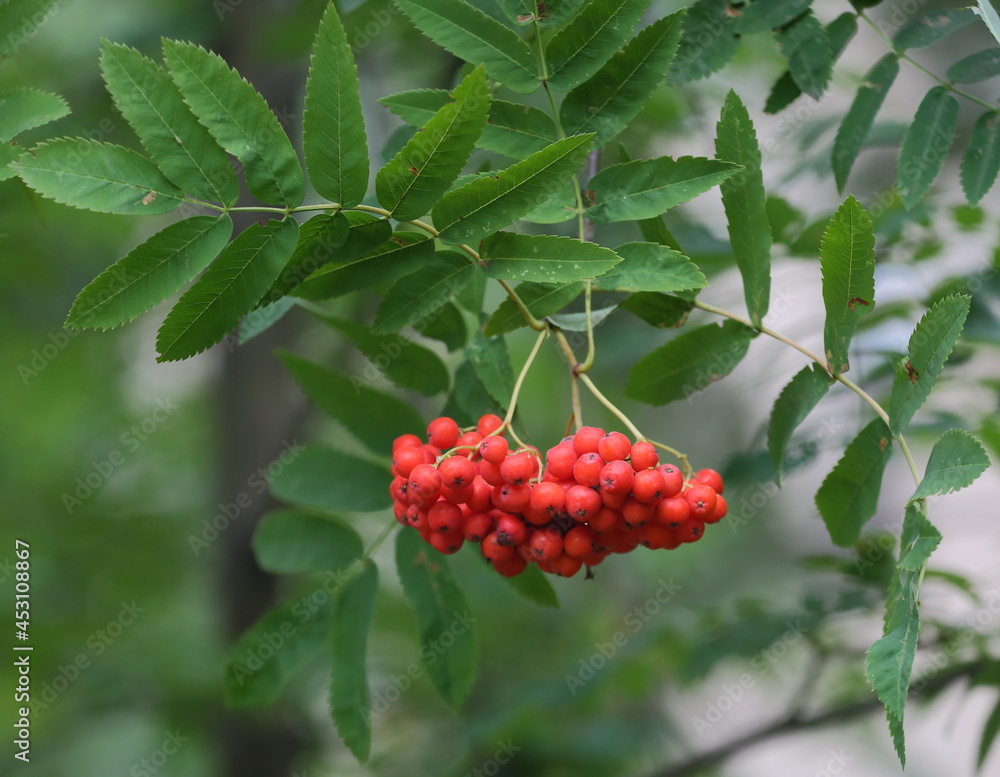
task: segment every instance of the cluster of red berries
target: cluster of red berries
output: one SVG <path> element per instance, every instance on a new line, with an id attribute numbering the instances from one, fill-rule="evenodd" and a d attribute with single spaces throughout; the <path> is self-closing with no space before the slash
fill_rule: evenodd
<path id="1" fill-rule="evenodd" d="M 411 433 L 394 440 L 391 492 L 396 520 L 419 531 L 425 540 L 442 553 L 456 553 L 466 541 L 480 543 L 482 554 L 502 576 L 514 577 L 534 561 L 544 572 L 571 577 L 583 567 L 595 566 L 611 553 L 627 553 L 640 545 L 653 549 L 671 549 L 702 538 L 706 525 L 718 522 L 727 512 L 721 476 L 715 470 L 703 469 L 686 482 L 682 472 L 672 464 L 660 464 L 655 447 L 647 441 L 632 442 L 623 434 L 586 426 L 547 451 L 544 468 L 539 451 L 531 446 L 514 450 L 501 432 L 502 419 L 492 414 L 482 416 L 474 430 L 463 431 L 452 418 L 440 417 L 429 424 L 426 443 Z"/>

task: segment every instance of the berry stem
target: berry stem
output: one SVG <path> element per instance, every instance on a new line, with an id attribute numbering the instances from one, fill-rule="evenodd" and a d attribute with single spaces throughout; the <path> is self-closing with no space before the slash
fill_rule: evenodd
<path id="1" fill-rule="evenodd" d="M 663 450 L 673 456 L 680 461 L 684 475 L 685 481 L 689 481 L 694 475 L 694 471 L 687 456 L 683 453 L 665 444 L 652 440 L 647 440 L 654 446 Z"/>
<path id="2" fill-rule="evenodd" d="M 584 383 L 597 400 L 615 415 L 616 415 L 635 437 L 636 441 L 645 441 L 647 439 L 638 429 L 625 413 L 618 408 L 604 396 L 589 377 L 587 374 L 578 375 L 580 381 Z"/>
<path id="3" fill-rule="evenodd" d="M 543 326 L 516 380 L 511 396 L 508 410 L 500 426 L 495 434 L 505 430 L 510 430 L 512 438 L 523 447 L 524 443 L 519 440 L 510 425 L 515 412 L 519 394 L 526 376 L 544 341 L 548 335 L 548 327 Z"/>
<path id="4" fill-rule="evenodd" d="M 588 372 L 594 364 L 596 351 L 595 347 L 594 330 L 592 315 L 592 280 L 587 280 L 585 286 L 585 307 L 587 330 L 588 347 L 587 356 L 583 363 L 577 366 L 575 372 L 579 374 Z"/>
<path id="5" fill-rule="evenodd" d="M 579 387 L 579 379 L 575 370 L 571 375 L 571 389 L 572 415 L 570 422 L 567 426 L 567 436 L 569 433 L 569 427 L 574 425 L 577 431 L 583 427 L 581 398 Z"/>

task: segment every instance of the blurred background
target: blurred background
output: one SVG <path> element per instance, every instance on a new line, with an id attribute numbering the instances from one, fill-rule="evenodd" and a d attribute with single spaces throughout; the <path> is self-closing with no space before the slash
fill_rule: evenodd
<path id="1" fill-rule="evenodd" d="M 543 609 L 520 598 L 466 547 L 452 563 L 478 618 L 481 673 L 463 710 L 451 713 L 423 676 L 402 692 L 399 679 L 418 659 L 415 623 L 401 595 L 387 547 L 377 556 L 383 582 L 368 652 L 373 698 L 387 703 L 375 720 L 372 760 L 360 767 L 337 738 L 326 707 L 327 660 L 311 663 L 271 708 L 233 711 L 223 705 L 223 662 L 237 635 L 280 599 L 322 596 L 320 579 L 275 579 L 257 570 L 248 544 L 255 522 L 274 505 L 262 484 L 290 446 L 318 441 L 346 449 L 354 445 L 348 434 L 309 405 L 271 353 L 279 345 L 345 369 L 364 370 L 364 358 L 305 313 L 296 311 L 248 344 L 225 343 L 184 364 L 155 364 L 154 335 L 168 305 L 113 333 L 67 332 L 61 326 L 76 294 L 91 278 L 165 223 L 91 214 L 46 202 L 15 180 L 0 184 L 0 350 L 3 372 L 0 554 L 3 613 L 12 612 L 14 539 L 29 541 L 32 553 L 33 743 L 29 767 L 14 761 L 10 734 L 0 740 L 3 774 L 262 777 L 341 775 L 879 775 L 901 774 L 880 709 L 862 678 L 864 651 L 881 634 L 881 605 L 904 504 L 912 489 L 903 460 L 892 458 L 870 537 L 856 552 L 833 551 L 811 496 L 870 412 L 852 393 L 832 391 L 795 437 L 793 470 L 778 489 L 765 447 L 769 406 L 804 360 L 778 343 L 759 341 L 730 378 L 676 405 L 650 409 L 622 399 L 624 374 L 640 355 L 672 336 L 620 311 L 600 326 L 595 380 L 647 433 L 687 451 L 696 467 L 716 467 L 726 475 L 731 515 L 702 541 L 672 553 L 641 551 L 605 562 L 594 579 L 555 580 L 563 608 Z M 999 188 L 975 209 L 962 205 L 956 159 L 979 112 L 963 102 L 957 148 L 928 201 L 906 213 L 893 191 L 895 160 L 901 135 L 932 80 L 905 65 L 847 187 L 870 209 L 878 229 L 877 309 L 855 342 L 854 379 L 884 398 L 892 382 L 885 353 L 901 353 L 923 308 L 946 291 L 967 291 L 976 300 L 966 337 L 910 436 L 921 464 L 939 431 L 958 424 L 983 437 L 994 459 L 1000 446 L 997 247 Z M 622 140 L 638 154 L 712 155 L 715 121 L 728 88 L 738 90 L 757 124 L 776 246 L 770 325 L 812 347 L 822 347 L 818 239 L 838 200 L 828 163 L 834 130 L 867 68 L 885 53 L 885 45 L 864 25 L 835 70 L 830 95 L 817 104 L 804 97 L 779 116 L 763 115 L 764 98 L 784 67 L 770 36 L 753 36 L 720 74 L 681 88 L 663 88 Z M 127 43 L 157 58 L 161 36 L 192 40 L 218 51 L 260 89 L 298 143 L 307 52 L 326 1 L 74 0 L 65 4 L 0 72 L 2 90 L 31 85 L 65 95 L 73 115 L 34 133 L 32 140 L 68 135 L 138 146 L 102 87 L 97 62 L 101 38 Z M 993 469 L 961 494 L 931 500 L 931 519 L 944 533 L 922 595 L 925 629 L 914 675 L 929 679 L 907 715 L 908 775 L 974 774 L 979 736 L 997 700 L 997 688 L 967 682 L 997 640 L 1000 591 L 999 477 Z M 384 0 L 338 2 L 359 62 L 374 160 L 400 124 L 376 99 L 407 88 L 452 86 L 460 64 L 424 39 Z M 716 191 L 673 211 L 667 221 L 684 247 L 712 276 L 704 300 L 737 311 L 744 306 Z M 561 438 L 569 409 L 566 373 L 554 349 L 544 352 L 528 378 L 521 403 L 521 432 L 546 448 Z M 978 21 L 916 57 L 934 72 L 995 42 Z M 0 662 L 4 731 L 16 721 L 11 661 Z M 369 321 L 376 300 L 364 296 L 338 302 L 337 312 Z M 917 4 L 889 2 L 871 12 L 892 29 L 894 12 L 912 14 Z M 509 338 L 515 368 L 521 364 L 533 338 L 523 330 Z M 850 8 L 847 2 L 816 0 L 815 11 L 825 23 Z M 219 513 L 230 526 L 204 547 L 196 541 Z M 369 540 L 378 533 L 385 515 L 351 518 Z M 639 237 L 624 228 L 606 228 L 597 238 L 610 245 Z M 997 100 L 996 80 L 969 87 L 986 101 Z M 598 407 L 586 406 L 588 424 L 616 426 Z M 676 10 L 682 3 L 656 1 L 647 18 Z M 1000 775 L 1000 753 L 992 753 L 982 773 Z M 442 407 L 410 396 L 430 420 Z M 803 717 L 818 724 L 794 732 Z"/>

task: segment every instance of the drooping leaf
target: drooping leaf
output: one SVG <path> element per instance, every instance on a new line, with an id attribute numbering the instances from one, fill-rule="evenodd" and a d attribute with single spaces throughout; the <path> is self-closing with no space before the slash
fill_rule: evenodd
<path id="1" fill-rule="evenodd" d="M 500 232 L 484 241 L 480 251 L 486 275 L 491 278 L 550 283 L 567 283 L 596 277 L 618 264 L 622 259 L 616 252 L 595 243 L 582 241 L 574 238 L 545 235 L 524 235 L 507 232 Z"/>
<path id="2" fill-rule="evenodd" d="M 369 160 L 365 125 L 360 96 L 357 70 L 349 43 L 335 4 L 331 2 L 327 7 L 315 39 L 306 87 L 305 108 L 303 119 L 303 143 L 310 181 L 321 196 L 344 207 L 353 207 L 363 200 L 367 192 L 369 173 Z"/>
<path id="3" fill-rule="evenodd" d="M 304 178 L 298 158 L 278 120 L 261 95 L 219 56 L 193 44 L 165 40 L 163 44 L 164 58 L 172 79 L 186 102 L 198 119 L 225 150 L 239 159 L 243 167 L 247 185 L 253 195 L 265 203 L 293 207 L 300 205 L 304 196 Z"/>
<path id="4" fill-rule="evenodd" d="M 279 275 L 262 299 L 265 304 L 273 303 L 295 290 L 311 275 L 325 265 L 341 256 L 341 250 L 349 235 L 352 224 L 342 212 L 332 214 L 322 214 L 312 217 L 301 226 L 296 248 Z M 384 228 L 372 227 L 366 232 L 377 232 L 387 237 L 390 230 L 387 224 Z M 362 230 L 354 233 L 355 243 Z M 363 224 L 372 224 L 373 220 L 365 220 Z"/>
<path id="5" fill-rule="evenodd" d="M 649 4 L 649 0 L 591 0 L 574 19 L 551 38 L 545 48 L 545 57 L 548 67 L 548 85 L 555 90 L 568 91 L 590 78 L 622 47 Z"/>
<path id="6" fill-rule="evenodd" d="M 743 280 L 744 293 L 751 321 L 759 327 L 769 308 L 772 235 L 765 205 L 766 200 L 761 169 L 761 155 L 754 126 L 747 110 L 735 92 L 731 90 L 726 98 L 717 127 L 716 155 L 719 159 L 739 165 L 743 168 L 720 184 L 733 252 Z"/>
<path id="7" fill-rule="evenodd" d="M 695 157 L 661 157 L 653 159 L 631 161 L 606 167 L 590 180 L 588 187 L 593 194 L 592 203 L 586 212 L 588 217 L 598 223 L 610 223 L 620 221 L 652 218 L 707 191 L 739 171 L 739 166 L 719 160 Z"/>
<path id="8" fill-rule="evenodd" d="M 919 501 L 910 501 L 906 508 L 901 536 L 899 560 L 897 564 L 897 571 L 902 573 L 897 575 L 896 582 L 905 581 L 907 585 L 900 586 L 889 599 L 886 615 L 886 624 L 893 628 L 897 625 L 901 616 L 905 617 L 905 608 L 909 606 L 908 598 L 916 599 L 916 593 L 909 584 L 924 571 L 930 556 L 939 544 L 942 538 L 940 533 L 927 518 L 925 502 Z"/>
<path id="9" fill-rule="evenodd" d="M 631 370 L 626 387 L 626 396 L 651 405 L 661 405 L 680 399 L 691 401 L 712 383 L 727 376 L 743 359 L 755 334 L 753 330 L 731 321 L 727 321 L 720 325 L 710 324 L 691 329 L 643 357 Z"/>
<path id="10" fill-rule="evenodd" d="M 638 292 L 672 292 L 699 289 L 707 285 L 707 280 L 702 272 L 689 258 L 678 252 L 656 243 L 634 242 L 619 246 L 614 250 L 621 258 L 620 262 L 610 270 L 596 279 L 596 286 L 603 289 Z"/>
<path id="11" fill-rule="evenodd" d="M 740 34 L 745 35 L 765 32 L 785 26 L 809 10 L 813 0 L 756 0 L 743 6 L 736 20 L 736 26 Z"/>
<path id="12" fill-rule="evenodd" d="M 896 749 L 901 762 L 905 766 L 905 754 L 902 730 L 903 716 L 920 626 L 918 613 L 914 606 L 911 618 L 874 643 L 868 651 L 866 662 L 866 677 L 885 707 Z"/>
<path id="13" fill-rule="evenodd" d="M 842 457 L 824 481 L 816 495 L 816 503 L 833 542 L 840 547 L 849 547 L 857 541 L 862 527 L 875 513 L 881 488 L 883 472 L 892 452 L 893 435 L 881 419 L 876 419 L 870 423 L 851 441 Z"/>
<path id="14" fill-rule="evenodd" d="M 899 193 L 905 207 L 910 210 L 920 201 L 930 188 L 940 171 L 946 159 L 953 140 L 958 114 L 958 102 L 942 85 L 930 90 L 923 99 L 912 122 L 904 137 L 898 162 Z"/>
<path id="15" fill-rule="evenodd" d="M 697 0 L 686 12 L 682 35 L 677 55 L 672 64 L 668 80 L 671 85 L 677 86 L 708 76 L 724 67 L 734 56 L 739 47 L 738 31 L 729 12 L 732 6 L 729 0 Z"/>
<path id="16" fill-rule="evenodd" d="M 522 573 L 512 578 L 505 578 L 514 590 L 522 596 L 540 606 L 556 609 L 560 607 L 558 597 L 556 592 L 547 578 L 536 565 L 531 564 Z"/>
<path id="17" fill-rule="evenodd" d="M 373 331 L 380 334 L 397 332 L 405 327 L 416 323 L 446 303 L 462 288 L 466 285 L 477 271 L 477 266 L 461 255 L 451 252 L 442 252 L 423 263 L 421 267 L 393 285 L 386 294 L 376 314 Z"/>
<path id="18" fill-rule="evenodd" d="M 1000 114 L 994 111 L 988 111 L 980 116 L 973 128 L 969 138 L 968 145 L 962 159 L 960 178 L 963 191 L 970 204 L 977 204 L 993 186 L 1000 171 Z"/>
<path id="19" fill-rule="evenodd" d="M 170 225 L 144 242 L 102 273 L 83 289 L 71 308 L 66 325 L 75 328 L 110 329 L 133 320 L 174 293 L 198 274 L 226 247 L 233 228 L 230 216 L 219 217 L 197 216 Z"/>
<path id="20" fill-rule="evenodd" d="M 267 514 L 254 530 L 252 545 L 256 561 L 263 570 L 276 574 L 294 574 L 342 569 L 363 555 L 364 549 L 363 543 L 357 532 L 341 519 L 292 509 L 280 509 Z"/>
<path id="21" fill-rule="evenodd" d="M 577 312 L 553 314 L 547 317 L 553 325 L 565 331 L 587 332 L 591 325 L 595 328 L 618 309 L 618 305 L 612 302 L 592 310 L 589 321 L 586 312 Z"/>
<path id="22" fill-rule="evenodd" d="M 981 443 L 969 433 L 961 429 L 953 429 L 944 433 L 935 444 L 931 452 L 924 477 L 911 498 L 916 499 L 938 494 L 947 494 L 967 487 L 989 467 L 990 459 Z"/>
<path id="23" fill-rule="evenodd" d="M 484 64 L 490 75 L 516 92 L 529 94 L 538 87 L 539 82 L 534 55 L 523 40 L 516 33 L 478 9 L 461 0 L 394 0 L 418 28 L 433 41 L 456 56 L 473 64 Z"/>
<path id="24" fill-rule="evenodd" d="M 990 48 L 967 56 L 950 66 L 945 76 L 951 83 L 974 83 L 990 79 L 1000 74 L 1000 48 Z"/>
<path id="25" fill-rule="evenodd" d="M 513 391 L 515 379 L 509 351 L 504 337 L 486 337 L 481 334 L 466 346 L 465 352 L 467 360 L 478 379 L 491 397 L 502 406 L 506 405 Z"/>
<path id="26" fill-rule="evenodd" d="M 690 301 L 673 295 L 646 292 L 639 292 L 631 295 L 619 305 L 620 309 L 629 311 L 647 323 L 658 328 L 674 328 L 684 325 L 694 304 Z"/>
<path id="27" fill-rule="evenodd" d="M 361 573 L 339 586 L 334 595 L 330 624 L 331 655 L 332 659 L 330 696 L 331 714 L 340 736 L 357 759 L 363 763 L 367 761 L 370 751 L 372 713 L 366 666 L 367 643 L 378 587 L 377 567 L 371 559 L 365 559 Z"/>
<path id="28" fill-rule="evenodd" d="M 872 127 L 875 117 L 899 71 L 899 64 L 895 54 L 891 53 L 886 55 L 867 72 L 849 109 L 837 132 L 833 146 L 832 161 L 838 192 L 843 192 L 850 171 Z"/>
<path id="29" fill-rule="evenodd" d="M 906 360 L 897 366 L 889 407 L 890 425 L 893 434 L 897 435 L 905 428 L 929 395 L 940 374 L 961 332 L 969 312 L 971 299 L 964 295 L 954 295 L 942 299 L 930 308 L 917 325 L 908 343 Z"/>
<path id="30" fill-rule="evenodd" d="M 103 41 L 102 45 L 101 68 L 103 78 L 118 109 L 139 138 L 143 146 L 164 174 L 191 196 L 231 206 L 235 204 L 239 196 L 239 184 L 236 173 L 225 152 L 195 117 L 166 72 L 157 64 L 131 47 Z"/>
<path id="31" fill-rule="evenodd" d="M 556 313 L 578 297 L 585 287 L 582 282 L 559 284 L 525 282 L 517 285 L 514 290 L 537 320 Z M 487 337 L 508 333 L 526 325 L 523 315 L 512 300 L 505 299 L 486 323 L 483 332 Z"/>
<path id="32" fill-rule="evenodd" d="M 294 250 L 298 236 L 298 225 L 292 218 L 252 225 L 234 239 L 210 267 L 183 295 L 167 316 L 157 335 L 158 361 L 172 361 L 187 358 L 201 352 L 221 340 L 239 324 L 241 318 L 255 307 L 277 277 Z"/>
<path id="33" fill-rule="evenodd" d="M 31 88 L 19 88 L 0 95 L 0 142 L 8 141 L 24 131 L 39 127 L 70 114 L 69 106 L 63 98 L 55 94 Z"/>
<path id="34" fill-rule="evenodd" d="M 39 28 L 51 19 L 52 15 L 58 13 L 60 9 L 57 5 L 60 0 L 7 0 L 0 8 L 0 61 L 8 58 L 22 45 L 33 37 Z"/>
<path id="35" fill-rule="evenodd" d="M 417 532 L 405 530 L 398 532 L 396 546 L 396 565 L 403 591 L 416 616 L 420 638 L 420 656 L 433 684 L 443 699 L 454 708 L 458 708 L 470 691 L 475 677 L 477 650 L 474 628 L 477 619 L 470 611 L 464 595 L 449 569 L 446 558 L 424 542 Z"/>
<path id="36" fill-rule="evenodd" d="M 425 427 L 422 418 L 412 405 L 371 387 L 372 379 L 356 372 L 348 377 L 326 367 L 288 352 L 280 352 L 280 358 L 297 383 L 315 404 L 337 421 L 375 453 L 390 451 L 394 439 L 401 434 L 421 432 Z"/>
<path id="37" fill-rule="evenodd" d="M 554 143 L 524 160 L 496 173 L 474 180 L 444 195 L 433 208 L 434 223 L 440 231 L 440 240 L 450 244 L 471 243 L 482 239 L 522 217 L 541 204 L 579 169 L 589 151 L 593 134 L 572 136 Z"/>
<path id="38" fill-rule="evenodd" d="M 977 17 L 969 8 L 946 8 L 934 10 L 917 17 L 899 29 L 892 38 L 892 46 L 899 51 L 929 46 L 970 23 Z"/>
<path id="39" fill-rule="evenodd" d="M 41 144 L 19 158 L 13 167 L 25 183 L 40 194 L 59 203 L 97 212 L 130 215 L 158 215 L 172 211 L 181 204 L 182 191 L 168 180 L 150 160 L 124 147 L 80 138 L 55 140 Z"/>
<path id="40" fill-rule="evenodd" d="M 380 466 L 359 458 L 326 448 L 299 448 L 284 467 L 269 477 L 270 490 L 279 500 L 332 512 L 364 512 L 384 510 L 392 505 L 387 486 L 389 477 L 388 466 Z"/>
<path id="41" fill-rule="evenodd" d="M 376 190 L 379 201 L 397 220 L 406 221 L 423 216 L 449 188 L 462 171 L 486 122 L 490 99 L 485 70 L 480 66 L 473 70 L 452 93 L 452 100 L 440 109 L 386 166 L 376 176 Z"/>
<path id="42" fill-rule="evenodd" d="M 683 12 L 678 12 L 658 20 L 641 31 L 618 52 L 591 78 L 574 89 L 567 95 L 560 108 L 561 124 L 570 134 L 596 132 L 594 147 L 601 147 L 619 134 L 643 108 L 664 78 L 677 51 L 683 22 Z"/>
<path id="43" fill-rule="evenodd" d="M 776 36 L 779 48 L 788 61 L 789 72 L 797 85 L 804 93 L 817 100 L 822 96 L 831 77 L 834 58 L 834 50 L 825 27 L 812 13 L 808 12 L 789 25 L 781 29 Z"/>
<path id="44" fill-rule="evenodd" d="M 977 752 L 977 770 L 981 771 L 984 763 L 997 736 L 1000 731 L 1000 699 L 999 699 L 985 722 Z"/>
<path id="45" fill-rule="evenodd" d="M 828 391 L 831 384 L 829 376 L 820 366 L 815 364 L 811 367 L 802 368 L 784 388 L 773 406 L 768 427 L 768 444 L 776 474 L 776 480 L 780 483 L 784 461 L 793 433 Z"/>

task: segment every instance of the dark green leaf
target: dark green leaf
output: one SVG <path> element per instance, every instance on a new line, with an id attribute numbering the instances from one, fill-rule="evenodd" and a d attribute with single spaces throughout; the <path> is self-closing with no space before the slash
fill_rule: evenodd
<path id="1" fill-rule="evenodd" d="M 631 295 L 619 304 L 620 309 L 629 311 L 650 325 L 660 328 L 674 328 L 684 325 L 693 306 L 693 302 L 670 295 L 644 292 Z"/>
<path id="2" fill-rule="evenodd" d="M 484 273 L 475 273 L 465 287 L 456 293 L 455 301 L 479 320 L 483 309 L 486 288 L 488 279 Z M 458 252 L 445 250 L 437 253 L 457 255 L 461 256 Z"/>
<path id="3" fill-rule="evenodd" d="M 857 541 L 862 527 L 875 514 L 881 488 L 883 472 L 892 452 L 893 436 L 882 419 L 876 419 L 864 428 L 848 446 L 843 456 L 824 481 L 816 495 L 816 504 L 834 543 L 842 547 L 849 547 Z"/>
<path id="4" fill-rule="evenodd" d="M 977 770 L 981 770 L 984 763 L 990 751 L 992 745 L 1000 731 L 1000 699 L 999 699 L 985 722 L 977 753 Z"/>
<path id="5" fill-rule="evenodd" d="M 420 88 L 401 92 L 381 98 L 378 100 L 395 114 L 414 127 L 420 127 L 432 118 L 443 107 L 450 101 L 450 92 L 445 89 Z"/>
<path id="6" fill-rule="evenodd" d="M 437 340 L 445 344 L 449 351 L 454 351 L 465 347 L 469 337 L 468 328 L 464 317 L 458 307 L 450 301 L 426 318 L 415 327 L 424 337 Z"/>
<path id="7" fill-rule="evenodd" d="M 961 429 L 953 429 L 944 433 L 935 444 L 931 452 L 923 479 L 910 499 L 916 499 L 938 494 L 947 494 L 967 487 L 990 466 L 990 459 L 981 443 L 969 433 Z"/>
<path id="8" fill-rule="evenodd" d="M 547 147 L 557 139 L 556 128 L 551 118 L 544 112 L 536 108 L 495 99 L 491 104 L 488 121 L 477 143 L 479 147 L 517 159 L 522 159 Z"/>
<path id="9" fill-rule="evenodd" d="M 874 643 L 868 651 L 866 662 L 866 677 L 885 707 L 896 749 L 901 762 L 905 765 L 902 730 L 903 716 L 920 626 L 918 612 L 913 608 L 911 618 Z"/>
<path id="10" fill-rule="evenodd" d="M 297 246 L 280 274 L 263 298 L 263 302 L 272 303 L 295 290 L 311 275 L 326 264 L 342 257 L 342 248 L 350 233 L 351 223 L 341 212 L 333 214 L 321 214 L 310 219 L 301 226 Z M 387 239 L 390 230 L 387 224 L 383 226 L 372 226 L 354 233 L 356 246 L 359 234 L 375 233 L 375 238 Z M 367 219 L 363 224 L 384 224 Z M 360 251 L 361 246 L 349 250 Z"/>
<path id="11" fill-rule="evenodd" d="M 507 232 L 500 232 L 484 241 L 480 250 L 486 275 L 491 278 L 553 283 L 565 283 L 597 277 L 620 262 L 622 258 L 611 249 L 573 238 L 547 235 L 523 235 Z"/>
<path id="12" fill-rule="evenodd" d="M 697 289 L 707 286 L 707 280 L 700 270 L 689 258 L 678 252 L 656 243 L 644 242 L 634 242 L 619 246 L 614 250 L 621 258 L 621 262 L 595 280 L 599 288 L 608 290 L 656 292 L 672 292 Z"/>
<path id="13" fill-rule="evenodd" d="M 418 322 L 443 305 L 468 283 L 477 271 L 476 265 L 461 255 L 451 252 L 434 254 L 432 259 L 423 263 L 420 269 L 407 275 L 390 288 L 377 312 L 373 329 L 376 333 L 398 332 L 405 327 Z"/>
<path id="14" fill-rule="evenodd" d="M 562 223 L 578 217 L 579 210 L 576 193 L 573 186 L 569 184 L 565 184 L 557 190 L 549 199 L 526 215 L 521 220 L 533 223 L 546 224 Z"/>
<path id="15" fill-rule="evenodd" d="M 788 61 L 789 70 L 795 82 L 802 91 L 817 101 L 824 92 L 831 77 L 834 58 L 834 51 L 825 26 L 810 12 L 799 17 L 796 21 L 780 30 L 776 36 L 779 48 Z"/>
<path id="16" fill-rule="evenodd" d="M 974 83 L 990 79 L 1000 74 L 1000 48 L 991 48 L 971 54 L 955 63 L 946 71 L 946 79 L 954 83 Z"/>
<path id="17" fill-rule="evenodd" d="M 895 49 L 902 50 L 925 47 L 933 44 L 946 36 L 972 22 L 976 17 L 974 13 L 967 8 L 951 8 L 931 11 L 911 21 L 896 32 L 892 39 L 892 44 Z"/>
<path id="18" fill-rule="evenodd" d="M 52 122 L 69 114 L 70 110 L 65 100 L 57 95 L 30 88 L 19 88 L 0 95 L 0 142 L 9 141 L 22 132 Z"/>
<path id="19" fill-rule="evenodd" d="M 729 13 L 732 7 L 730 0 L 699 0 L 687 9 L 678 53 L 672 64 L 668 80 L 671 85 L 677 86 L 716 73 L 732 59 L 739 47 L 739 40 L 734 18 Z"/>
<path id="20" fill-rule="evenodd" d="M 14 162 L 24 153 L 22 148 L 11 143 L 0 143 L 0 181 L 8 180 L 16 175 L 15 171 L 9 166 Z"/>
<path id="21" fill-rule="evenodd" d="M 465 349 L 466 357 L 476 376 L 491 397 L 502 406 L 506 406 L 513 391 L 515 377 L 505 337 L 485 337 L 480 334 Z"/>
<path id="22" fill-rule="evenodd" d="M 919 502 L 909 504 L 906 509 L 901 537 L 898 570 L 905 570 L 896 580 L 907 577 L 905 572 L 916 573 L 917 578 L 922 573 L 928 562 L 930 556 L 939 544 L 942 538 L 941 534 L 928 520 L 924 503 Z M 900 604 L 889 601 L 887 612 L 887 622 L 895 627 L 902 612 L 896 612 Z M 899 591 L 904 607 L 909 605 L 904 600 L 914 597 L 916 592 L 908 584 L 909 594 L 901 587 Z"/>
<path id="23" fill-rule="evenodd" d="M 583 290 L 584 284 L 580 282 L 565 284 L 554 284 L 525 282 L 517 285 L 514 290 L 537 320 L 556 313 L 578 297 Z M 486 323 L 483 333 L 488 337 L 508 333 L 526 325 L 523 315 L 512 300 L 505 299 Z"/>
<path id="24" fill-rule="evenodd" d="M 509 398 L 505 398 L 503 403 L 499 403 L 490 396 L 468 361 L 463 361 L 455 372 L 454 381 L 454 387 L 449 409 L 455 412 L 456 419 L 459 414 L 464 414 L 469 425 L 476 423 L 479 417 L 485 413 L 494 413 L 501 416 L 506 412 L 505 405 Z"/>
<path id="25" fill-rule="evenodd" d="M 512 578 L 505 578 L 514 590 L 527 599 L 543 607 L 559 609 L 560 605 L 556 592 L 547 578 L 536 565 L 530 564 L 522 573 Z"/>
<path id="26" fill-rule="evenodd" d="M 322 516 L 290 509 L 272 511 L 256 526 L 251 545 L 257 562 L 263 570 L 276 574 L 294 574 L 341 569 L 362 556 L 364 549 L 363 543 L 358 533 L 341 519 L 330 516 Z"/>
<path id="27" fill-rule="evenodd" d="M 261 305 L 246 315 L 239 324 L 237 340 L 240 346 L 244 345 L 269 329 L 285 317 L 297 305 L 297 300 L 291 297 L 283 297 L 274 302 Z"/>
<path id="28" fill-rule="evenodd" d="M 737 18 L 736 25 L 740 34 L 744 35 L 764 32 L 782 27 L 791 22 L 809 10 L 813 0 L 755 0 L 753 2 L 743 5 Z"/>
<path id="29" fill-rule="evenodd" d="M 992 187 L 1000 170 L 1000 115 L 993 110 L 981 115 L 975 124 L 970 135 L 968 145 L 962 159 L 961 168 L 961 182 L 963 190 L 970 204 L 977 204 Z"/>
<path id="30" fill-rule="evenodd" d="M 958 102 L 942 85 L 930 90 L 923 99 L 912 122 L 903 139 L 898 164 L 899 193 L 905 207 L 910 210 L 923 198 L 939 173 L 946 159 L 953 140 L 958 114 Z"/>
<path id="31" fill-rule="evenodd" d="M 805 419 L 818 402 L 825 396 L 831 385 L 829 375 L 818 364 L 810 367 L 803 368 L 782 391 L 775 403 L 771 413 L 768 430 L 768 444 L 776 474 L 776 480 L 780 483 L 784 460 L 794 431 Z"/>
<path id="32" fill-rule="evenodd" d="M 296 446 L 296 450 L 282 469 L 269 476 L 270 491 L 279 499 L 304 506 L 335 512 L 359 512 L 380 511 L 392 505 L 388 490 L 391 476 L 387 465 L 382 466 L 336 451 L 324 448 L 303 449 Z"/>
<path id="33" fill-rule="evenodd" d="M 20 46 L 33 37 L 41 26 L 50 20 L 52 15 L 58 13 L 60 9 L 57 5 L 61 0 L 7 0 L 0 8 L 0 61 L 9 58 Z"/>

